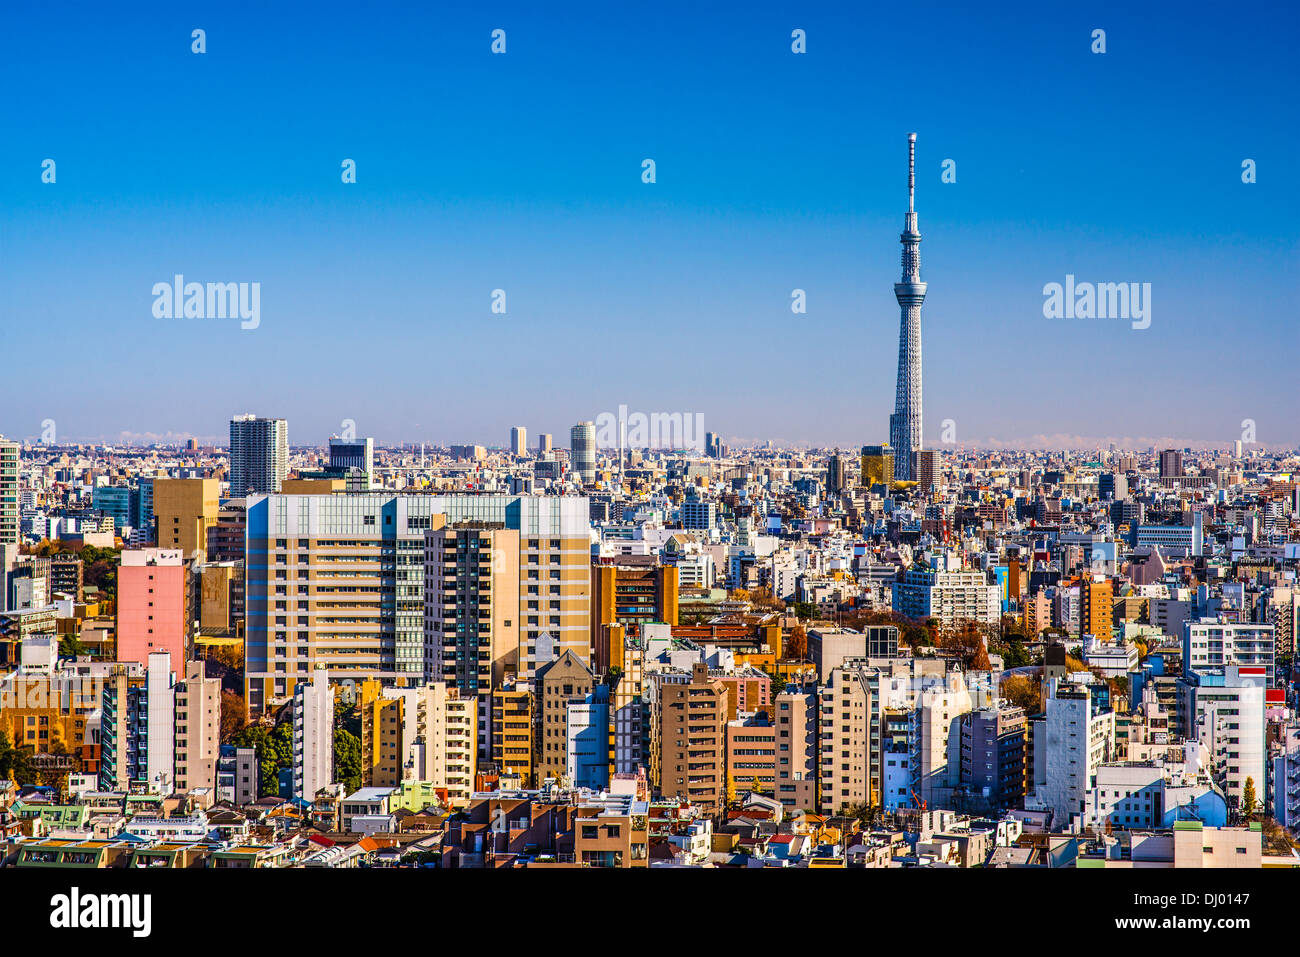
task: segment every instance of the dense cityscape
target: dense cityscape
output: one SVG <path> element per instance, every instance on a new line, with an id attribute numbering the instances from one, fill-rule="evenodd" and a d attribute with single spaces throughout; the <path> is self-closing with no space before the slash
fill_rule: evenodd
<path id="1" fill-rule="evenodd" d="M 1230 443 L 1220 451 L 1102 449 L 1089 452 L 917 451 L 907 480 L 888 442 L 850 451 L 731 448 L 710 432 L 699 450 L 600 448 L 593 421 L 575 424 L 566 449 L 514 427 L 507 447 L 375 448 L 370 438 L 332 437 L 319 447 L 290 445 L 284 419 L 232 417 L 229 447 L 111 447 L 0 443 L 4 600 L 0 641 L 0 831 L 6 867 L 872 867 L 1295 867 L 1300 741 L 1292 667 L 1300 596 L 1300 458 Z"/>

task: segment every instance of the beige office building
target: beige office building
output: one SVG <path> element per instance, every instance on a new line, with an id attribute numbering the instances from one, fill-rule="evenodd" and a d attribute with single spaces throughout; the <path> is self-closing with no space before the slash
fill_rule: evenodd
<path id="1" fill-rule="evenodd" d="M 215 479 L 175 479 L 158 477 L 153 479 L 153 506 L 156 525 L 156 543 L 159 548 L 180 549 L 185 557 L 193 557 L 197 550 L 199 562 L 207 557 L 207 529 L 216 524 L 219 511 L 219 482 Z"/>

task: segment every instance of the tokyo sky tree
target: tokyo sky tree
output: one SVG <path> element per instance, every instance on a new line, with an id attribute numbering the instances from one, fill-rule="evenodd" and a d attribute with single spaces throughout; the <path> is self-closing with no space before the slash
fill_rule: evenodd
<path id="1" fill-rule="evenodd" d="M 922 449 L 922 387 L 921 308 L 926 292 L 926 284 L 920 280 L 919 245 L 921 241 L 914 204 L 915 133 L 908 135 L 909 149 L 909 170 L 908 179 L 909 207 L 900 241 L 902 245 L 902 280 L 893 287 L 901 310 L 898 365 L 895 412 L 890 418 L 890 440 L 894 455 L 894 479 L 898 481 L 916 480 L 914 454 Z"/>

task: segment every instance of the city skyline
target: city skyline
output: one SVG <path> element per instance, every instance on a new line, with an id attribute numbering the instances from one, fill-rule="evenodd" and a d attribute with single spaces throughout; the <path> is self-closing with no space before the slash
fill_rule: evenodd
<path id="1" fill-rule="evenodd" d="M 1246 25 L 1204 4 L 1179 21 L 1103 5 L 1084 15 L 881 10 L 857 32 L 840 30 L 837 15 L 760 8 L 742 23 L 685 9 L 672 29 L 574 13 L 558 22 L 519 6 L 478 14 L 393 14 L 377 23 L 290 22 L 273 10 L 77 21 L 56 38 L 20 29 L 36 14 L 19 11 L 4 48 L 15 94 L 2 110 L 12 137 L 0 162 L 0 199 L 7 207 L 0 315 L 15 355 L 41 356 L 51 342 L 95 342 L 109 373 L 148 370 L 148 385 L 47 390 L 49 363 L 20 362 L 0 388 L 6 434 L 36 438 L 48 418 L 68 440 L 223 433 L 226 417 L 244 407 L 287 418 L 297 434 L 326 436 L 348 418 L 379 441 L 485 441 L 530 414 L 529 429 L 558 434 L 606 409 L 691 410 L 724 436 L 845 448 L 885 441 L 896 361 L 894 307 L 898 136 L 918 130 L 917 174 L 927 196 L 927 268 L 943 278 L 927 303 L 927 441 L 954 422 L 957 448 L 1081 436 L 1086 444 L 1230 443 L 1250 418 L 1267 447 L 1300 444 L 1289 348 L 1297 289 L 1296 184 L 1283 170 L 1298 143 L 1292 123 L 1296 67 L 1284 49 L 1296 12 L 1270 9 Z M 260 283 L 261 324 L 155 318 L 149 290 L 179 274 L 204 282 Z M 1152 324 L 1044 318 L 1042 287 L 1067 280 L 1151 283 Z M 638 377 L 603 351 L 613 329 L 650 342 L 665 361 Z M 686 357 L 713 354 L 764 382 L 746 389 Z M 203 361 L 220 364 L 226 402 L 193 387 Z M 1220 47 L 1188 74 L 1183 47 L 1204 41 L 1208 24 Z M 503 383 L 467 404 L 444 401 L 489 376 Z M 927 44 L 896 44 L 916 16 L 928 22 Z M 339 77 L 331 66 L 360 50 L 362 69 Z M 972 100 L 1018 104 L 1004 113 L 969 110 Z M 490 31 L 508 30 L 508 53 L 492 55 Z M 190 53 L 190 30 L 207 29 L 207 53 Z M 92 73 L 103 97 L 89 105 L 79 100 Z M 194 135 L 154 133 L 169 115 Z M 339 182 L 342 160 L 356 160 L 357 183 Z M 57 160 L 57 182 L 40 182 L 44 158 Z M 807 31 L 807 53 L 791 52 L 793 29 Z M 791 313 L 792 290 L 806 292 L 807 313 Z M 657 182 L 642 183 L 643 159 L 656 159 Z M 1106 53 L 1089 50 L 1095 28 L 1106 29 Z M 1242 183 L 1243 160 L 1258 163 L 1258 182 Z M 490 311 L 495 289 L 509 296 L 505 315 Z M 592 54 L 578 66 L 564 57 L 575 45 Z M 584 85 L 592 69 L 605 78 L 599 91 Z"/>

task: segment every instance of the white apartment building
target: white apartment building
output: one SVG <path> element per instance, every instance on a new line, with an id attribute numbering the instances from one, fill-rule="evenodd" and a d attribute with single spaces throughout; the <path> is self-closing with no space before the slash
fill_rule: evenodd
<path id="1" fill-rule="evenodd" d="M 984 572 L 976 570 L 949 571 L 914 568 L 906 571 L 901 579 L 893 582 L 892 601 L 893 610 L 909 617 L 919 619 L 937 618 L 944 629 L 952 629 L 964 621 L 995 624 L 1000 619 L 1001 599 L 999 586 L 988 583 Z"/>
<path id="2" fill-rule="evenodd" d="M 1189 713 L 1184 727 L 1209 751 L 1214 779 L 1230 799 L 1243 800 L 1247 778 L 1252 779 L 1257 802 L 1262 804 L 1266 795 L 1265 761 L 1267 750 L 1265 739 L 1265 669 L 1227 666 L 1222 674 L 1199 674 L 1188 694 Z"/>
<path id="3" fill-rule="evenodd" d="M 317 668 L 310 681 L 296 684 L 292 711 L 293 729 L 293 796 L 309 801 L 314 801 L 319 790 L 333 782 L 333 734 L 334 698 L 325 670 Z"/>
<path id="4" fill-rule="evenodd" d="M 1219 619 L 1202 619 L 1198 621 L 1186 621 L 1183 626 L 1183 667 L 1185 673 L 1222 669 L 1231 666 L 1265 669 L 1267 683 L 1271 686 L 1274 678 L 1275 644 L 1273 625 L 1230 622 Z"/>
<path id="5" fill-rule="evenodd" d="M 1044 735 L 1044 741 L 1034 740 L 1035 760 L 1041 755 L 1045 766 L 1044 782 L 1036 790 L 1036 805 L 1053 811 L 1053 829 L 1078 831 L 1086 814 L 1089 793 L 1096 783 L 1097 769 L 1113 756 L 1115 731 L 1114 714 L 1109 711 L 1093 714 L 1091 689 L 1086 685 L 1052 679 L 1044 721 L 1035 723 L 1035 733 Z"/>

